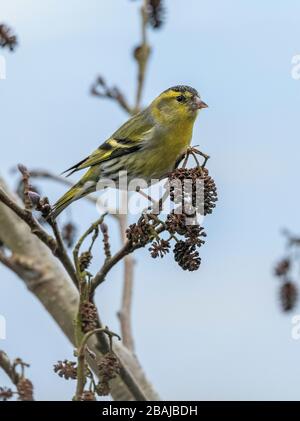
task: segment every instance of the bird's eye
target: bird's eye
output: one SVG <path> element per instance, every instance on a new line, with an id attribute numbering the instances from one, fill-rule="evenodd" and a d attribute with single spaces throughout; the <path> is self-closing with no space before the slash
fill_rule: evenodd
<path id="1" fill-rule="evenodd" d="M 184 102 L 185 101 L 185 97 L 182 95 L 178 96 L 177 95 L 176 100 L 179 102 Z"/>

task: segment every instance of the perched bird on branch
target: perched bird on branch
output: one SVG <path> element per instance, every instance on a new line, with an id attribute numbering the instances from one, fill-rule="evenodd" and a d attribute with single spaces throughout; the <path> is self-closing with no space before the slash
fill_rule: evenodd
<path id="1" fill-rule="evenodd" d="M 174 169 L 187 150 L 191 142 L 193 127 L 199 110 L 208 106 L 202 101 L 197 91 L 189 86 L 178 85 L 170 88 L 161 93 L 146 109 L 132 117 L 124 124 L 107 140 L 101 145 L 89 156 L 67 170 L 70 174 L 88 168 L 88 170 L 78 182 L 64 195 L 55 204 L 51 216 L 56 217 L 71 203 L 97 190 L 97 184 L 102 179 L 109 179 L 114 181 L 119 188 L 119 172 L 126 171 L 128 184 L 133 179 L 142 179 L 149 183 L 154 179 L 161 180 Z"/>

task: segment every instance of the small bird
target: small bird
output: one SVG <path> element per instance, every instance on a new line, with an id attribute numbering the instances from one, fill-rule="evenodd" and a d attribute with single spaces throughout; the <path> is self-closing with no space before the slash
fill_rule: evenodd
<path id="1" fill-rule="evenodd" d="M 161 93 L 147 108 L 132 117 L 125 123 L 89 156 L 67 170 L 63 173 L 69 172 L 68 176 L 78 171 L 89 168 L 80 180 L 55 203 L 52 214 L 55 219 L 69 204 L 97 190 L 98 181 L 104 178 L 113 180 L 117 186 L 120 171 L 126 171 L 128 183 L 135 178 L 144 179 L 148 184 L 152 179 L 161 180 L 177 166 L 190 145 L 194 123 L 199 110 L 208 107 L 194 88 L 182 85 L 178 85 L 170 88 Z"/>

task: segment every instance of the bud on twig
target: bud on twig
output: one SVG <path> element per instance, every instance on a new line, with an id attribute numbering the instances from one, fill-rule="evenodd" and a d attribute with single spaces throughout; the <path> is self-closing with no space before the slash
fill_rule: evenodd
<path id="1" fill-rule="evenodd" d="M 104 252 L 107 260 L 111 258 L 111 250 L 109 240 L 108 227 L 106 223 L 102 223 L 100 226 L 101 231 L 103 235 Z"/>

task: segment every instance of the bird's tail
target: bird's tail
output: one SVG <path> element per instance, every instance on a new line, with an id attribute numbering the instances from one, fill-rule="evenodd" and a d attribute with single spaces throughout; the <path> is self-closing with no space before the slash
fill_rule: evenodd
<path id="1" fill-rule="evenodd" d="M 85 177 L 84 177 L 64 194 L 55 204 L 51 213 L 51 215 L 54 219 L 67 207 L 73 202 L 85 196 L 90 193 L 94 192 L 96 183 L 92 181 L 86 181 Z"/>
<path id="2" fill-rule="evenodd" d="M 75 185 L 62 196 L 55 204 L 51 213 L 51 215 L 54 219 L 68 206 L 74 201 L 78 199 L 79 199 L 82 190 L 82 186 L 80 186 L 78 182 L 76 185 Z"/>

